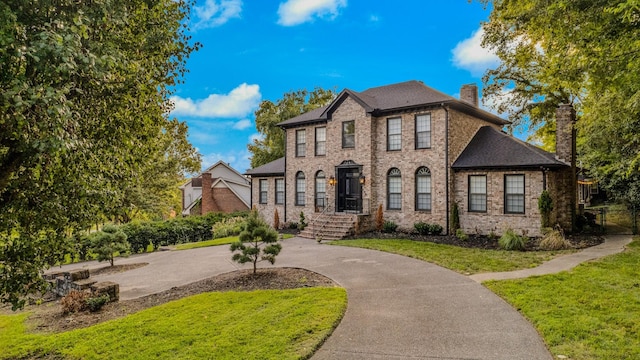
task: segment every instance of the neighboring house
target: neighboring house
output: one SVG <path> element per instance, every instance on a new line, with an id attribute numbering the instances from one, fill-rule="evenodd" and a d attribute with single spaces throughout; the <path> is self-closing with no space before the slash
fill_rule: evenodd
<path id="1" fill-rule="evenodd" d="M 356 92 L 345 88 L 328 106 L 313 110 L 279 124 L 286 132 L 286 157 L 246 172 L 252 178 L 252 203 L 269 222 L 277 208 L 282 222 L 297 222 L 302 211 L 312 225 L 315 220 L 330 213 L 334 218 L 322 220 L 324 228 L 340 222 L 338 216 L 351 216 L 360 230 L 373 228 L 376 209 L 382 204 L 385 220 L 391 220 L 407 231 L 417 222 L 438 223 L 450 233 L 450 215 L 455 203 L 458 207 L 461 228 L 468 233 L 499 234 L 508 228 L 533 236 L 540 235 L 540 216 L 536 202 L 543 189 L 548 189 L 554 201 L 554 210 L 550 220 L 571 231 L 576 195 L 575 170 L 575 113 L 570 105 L 560 105 L 557 114 L 557 154 L 551 154 L 500 131 L 508 122 L 478 107 L 478 91 L 475 85 L 463 85 L 459 100 L 428 87 L 418 81 L 409 81 Z"/>
<path id="2" fill-rule="evenodd" d="M 249 179 L 248 179 L 226 163 L 219 161 L 218 162 L 184 184 L 180 188 L 182 195 L 182 216 L 205 214 L 211 212 L 223 212 L 227 213 L 246 210 L 250 209 L 251 197 L 251 187 Z"/>

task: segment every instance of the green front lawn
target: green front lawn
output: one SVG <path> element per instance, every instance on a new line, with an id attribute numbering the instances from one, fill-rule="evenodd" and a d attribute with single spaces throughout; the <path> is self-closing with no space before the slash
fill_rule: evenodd
<path id="1" fill-rule="evenodd" d="M 569 250 L 559 251 L 550 251 L 528 252 L 493 250 L 463 248 L 455 246 L 408 240 L 366 239 L 358 239 L 356 240 L 346 240 L 330 242 L 331 244 L 364 248 L 378 250 L 410 257 L 433 263 L 463 274 L 468 274 L 509 271 L 535 267 L 559 255 L 573 252 Z"/>
<path id="2" fill-rule="evenodd" d="M 636 238 L 623 253 L 610 256 L 598 261 L 585 263 L 568 272 L 519 280 L 495 281 L 484 283 L 487 287 L 510 303 L 532 322 L 542 336 L 554 355 L 564 355 L 573 360 L 590 359 L 640 359 L 640 238 Z"/>
<path id="3" fill-rule="evenodd" d="M 216 239 L 198 242 L 179 244 L 175 246 L 175 250 L 184 250 L 198 248 L 223 245 L 228 245 L 238 241 L 240 237 L 236 236 L 232 236 L 230 237 L 220 238 Z M 290 234 L 283 234 L 282 240 L 287 239 L 294 237 Z"/>
<path id="4" fill-rule="evenodd" d="M 279 291 L 225 292 L 204 293 L 151 308 L 132 315 L 87 328 L 56 334 L 33 334 L 28 332 L 23 323 L 29 314 L 9 315 L 0 315 L 0 359 L 39 357 L 49 353 L 52 358 L 111 359 L 298 359 L 308 358 L 330 334 L 341 318 L 346 308 L 347 299 L 345 290 L 341 288 L 309 288 Z"/>

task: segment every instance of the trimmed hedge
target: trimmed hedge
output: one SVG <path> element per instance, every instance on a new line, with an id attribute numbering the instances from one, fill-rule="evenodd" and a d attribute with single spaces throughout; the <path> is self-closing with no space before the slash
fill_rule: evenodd
<path id="1" fill-rule="evenodd" d="M 142 222 L 135 222 L 127 224 L 121 226 L 121 229 L 127 234 L 133 253 L 145 252 L 148 245 L 152 244 L 155 251 L 161 246 L 165 246 L 191 242 L 196 242 L 213 239 L 213 226 L 229 218 L 239 217 L 246 218 L 248 214 L 247 212 L 237 212 L 232 214 L 216 213 L 209 213 L 203 216 L 194 216 L 183 218 L 177 218 L 164 221 Z"/>

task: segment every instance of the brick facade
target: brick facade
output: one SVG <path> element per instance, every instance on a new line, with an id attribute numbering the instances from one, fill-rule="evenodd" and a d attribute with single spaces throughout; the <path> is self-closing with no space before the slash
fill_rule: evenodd
<path id="1" fill-rule="evenodd" d="M 252 178 L 252 205 L 258 212 L 266 223 L 274 227 L 275 229 L 274 218 L 275 210 L 277 209 L 280 222 L 277 228 L 284 228 L 288 222 L 298 222 L 297 218 L 285 219 L 284 204 L 275 204 L 276 193 L 275 188 L 276 187 L 275 183 L 276 179 L 284 179 L 283 175 L 273 177 L 258 177 Z M 268 185 L 267 190 L 267 202 L 263 204 L 259 202 L 259 186 L 260 180 L 266 180 Z"/>
<path id="2" fill-rule="evenodd" d="M 458 171 L 453 174 L 454 193 L 453 200 L 458 204 L 461 229 L 468 234 L 480 234 L 487 235 L 491 233 L 502 234 L 505 230 L 510 229 L 527 236 L 540 236 L 540 216 L 537 205 L 539 197 L 543 189 L 543 173 L 539 171 Z M 507 174 L 518 175 L 524 175 L 525 186 L 524 214 L 509 214 L 505 212 L 505 178 Z M 469 175 L 485 175 L 487 182 L 487 212 L 469 212 L 468 181 Z"/>
<path id="3" fill-rule="evenodd" d="M 466 101 L 449 104 L 441 103 L 409 107 L 400 110 L 372 111 L 356 97 L 349 95 L 339 97 L 332 105 L 327 119 L 308 120 L 286 125 L 285 173 L 285 205 L 275 205 L 275 176 L 253 177 L 252 202 L 268 223 L 272 224 L 274 210 L 278 208 L 281 224 L 298 221 L 302 211 L 307 219 L 313 219 L 320 209 L 315 206 L 316 176 L 322 170 L 326 184 L 326 196 L 331 210 L 336 209 L 337 186 L 333 187 L 328 184 L 329 177 L 338 178 L 338 170 L 343 163 L 353 164 L 365 178 L 365 183 L 361 185 L 364 210 L 359 217 L 360 231 L 371 229 L 378 205 L 382 205 L 385 219 L 395 222 L 401 230 L 412 230 L 416 222 L 436 223 L 447 229 L 448 213 L 455 202 L 459 205 L 461 228 L 467 233 L 498 234 L 509 228 L 529 236 L 540 236 L 540 216 L 537 205 L 537 200 L 546 184 L 553 197 L 558 197 L 553 218 L 564 227 L 571 224 L 572 200 L 575 196 L 575 184 L 572 191 L 572 170 L 564 166 L 561 170 L 545 171 L 537 166 L 516 170 L 501 169 L 453 171 L 451 167 L 481 127 L 489 126 L 499 130 L 503 124 L 470 105 L 477 104 L 477 88 L 467 87 L 465 91 Z M 505 214 L 505 174 L 525 175 L 524 214 Z M 487 175 L 487 211 L 482 213 L 468 212 L 468 176 L 474 174 Z M 431 178 L 431 210 L 416 210 L 416 171 L 422 167 L 428 167 Z M 401 176 L 400 209 L 388 209 L 388 173 L 391 168 L 399 169 Z M 416 115 L 430 115 L 431 147 L 416 149 Z M 401 149 L 388 150 L 388 121 L 398 118 L 401 124 Z M 343 148 L 343 124 L 347 121 L 355 121 L 355 147 Z M 326 127 L 326 155 L 315 155 L 316 131 L 319 127 Z M 304 174 L 304 205 L 296 202 L 297 173 Z M 258 184 L 261 179 L 268 179 L 268 201 L 260 205 Z M 304 156 L 299 150 L 296 133 L 305 132 Z"/>

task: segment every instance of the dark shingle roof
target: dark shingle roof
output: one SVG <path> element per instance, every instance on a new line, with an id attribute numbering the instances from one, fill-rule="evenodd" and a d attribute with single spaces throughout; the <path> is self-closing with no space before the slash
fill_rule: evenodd
<path id="1" fill-rule="evenodd" d="M 569 166 L 555 158 L 554 154 L 545 151 L 502 132 L 490 126 L 483 126 L 476 133 L 470 142 L 453 164 L 452 169 L 480 169 L 503 168 L 537 168 L 541 167 L 556 168 Z"/>
<path id="2" fill-rule="evenodd" d="M 362 92 L 358 92 L 348 89 L 343 90 L 329 105 L 306 113 L 277 124 L 283 128 L 320 121 L 325 121 L 329 120 L 334 109 L 342 103 L 346 97 L 352 97 L 368 112 L 377 115 L 395 110 L 444 104 L 456 109 L 499 125 L 509 123 L 495 115 L 461 101 L 425 85 L 421 81 L 412 80 L 405 82 L 371 88 Z"/>
<path id="3" fill-rule="evenodd" d="M 393 109 L 410 107 L 428 104 L 441 103 L 447 101 L 457 101 L 457 99 L 429 87 L 418 81 L 413 80 L 405 82 L 372 88 L 363 91 L 362 94 L 371 98 L 375 99 L 375 103 L 369 105 L 374 108 L 383 111 Z"/>
<path id="4" fill-rule="evenodd" d="M 307 112 L 285 121 L 279 123 L 278 126 L 285 126 L 289 124 L 299 124 L 318 121 L 319 120 L 326 120 L 326 116 L 322 116 L 324 111 L 326 110 L 329 105 L 324 106 Z"/>
<path id="5" fill-rule="evenodd" d="M 283 157 L 278 159 L 258 167 L 253 169 L 248 170 L 244 175 L 257 176 L 279 176 L 284 175 L 285 167 L 285 158 Z"/>

